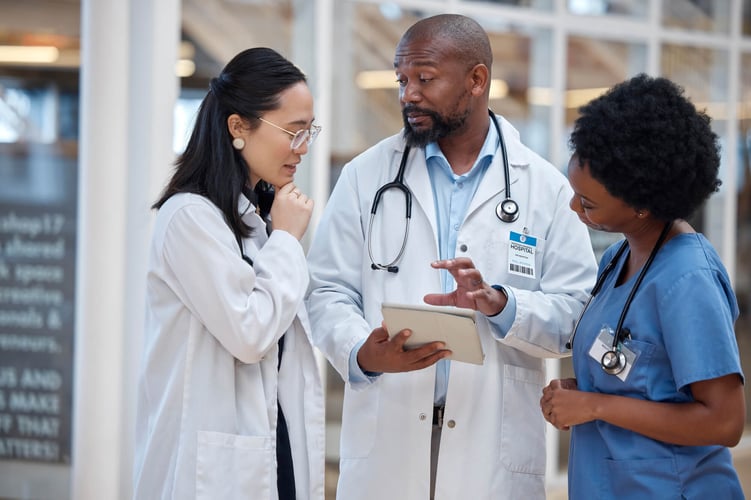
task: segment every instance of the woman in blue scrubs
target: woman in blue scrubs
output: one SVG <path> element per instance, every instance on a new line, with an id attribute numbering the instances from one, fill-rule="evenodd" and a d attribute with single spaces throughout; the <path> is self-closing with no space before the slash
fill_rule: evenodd
<path id="1" fill-rule="evenodd" d="M 740 311 L 726 271 L 713 246 L 686 221 L 719 186 L 719 146 L 708 117 L 687 100 L 681 88 L 666 79 L 640 75 L 618 85 L 581 109 L 570 140 L 573 152 L 567 171 L 574 195 L 569 205 L 591 229 L 624 234 L 625 239 L 606 250 L 601 260 L 598 282 L 571 339 L 575 379 L 554 380 L 544 389 L 540 404 L 545 418 L 558 429 L 572 431 L 569 461 L 569 499 L 715 498 L 742 499 L 743 494 L 728 448 L 739 443 L 745 420 L 744 380 L 733 325 Z"/>

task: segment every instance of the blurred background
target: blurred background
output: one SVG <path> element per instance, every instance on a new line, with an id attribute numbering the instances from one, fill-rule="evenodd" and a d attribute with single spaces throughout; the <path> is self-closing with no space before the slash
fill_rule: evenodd
<path id="1" fill-rule="evenodd" d="M 751 0 L 405 0 L 392 2 L 353 0 L 0 0 L 0 499 L 130 499 L 135 392 L 141 345 L 146 260 L 153 214 L 149 208 L 168 179 L 176 153 L 182 150 L 208 83 L 237 52 L 252 46 L 272 46 L 305 71 L 315 96 L 316 120 L 324 129 L 298 173 L 298 181 L 317 203 L 306 245 L 342 165 L 369 146 L 402 128 L 392 58 L 401 33 L 418 19 L 446 11 L 473 16 L 489 32 L 494 54 L 490 106 L 512 122 L 528 145 L 563 170 L 568 160 L 567 138 L 579 106 L 621 81 L 640 72 L 668 77 L 682 85 L 695 104 L 709 113 L 722 144 L 722 186 L 691 222 L 716 246 L 733 280 L 741 311 L 736 331 L 747 376 L 751 366 Z M 327 491 L 333 499 L 337 473 L 341 378 L 321 360 L 327 391 Z M 568 435 L 547 428 L 549 498 L 564 498 Z M 748 410 L 749 432 L 733 453 L 747 494 L 751 496 L 751 414 Z M 548 362 L 548 377 L 571 374 L 570 360 Z M 597 256 L 616 236 L 592 232 L 592 240 Z"/>

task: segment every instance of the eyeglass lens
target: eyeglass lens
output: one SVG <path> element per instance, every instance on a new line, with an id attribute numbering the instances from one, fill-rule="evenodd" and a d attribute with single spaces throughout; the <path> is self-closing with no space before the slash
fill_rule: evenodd
<path id="1" fill-rule="evenodd" d="M 314 141 L 318 134 L 320 130 L 320 128 L 316 126 L 312 126 L 308 129 L 299 130 L 294 136 L 291 142 L 291 149 L 298 149 L 305 141 L 309 146 Z"/>
<path id="2" fill-rule="evenodd" d="M 300 147 L 308 138 L 309 134 L 309 130 L 303 129 L 296 132 L 292 139 L 290 146 L 291 146 L 291 149 L 296 149 Z"/>

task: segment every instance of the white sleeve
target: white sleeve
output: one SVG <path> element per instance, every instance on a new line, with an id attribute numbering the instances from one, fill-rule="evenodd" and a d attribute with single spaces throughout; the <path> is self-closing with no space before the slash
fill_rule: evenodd
<path id="1" fill-rule="evenodd" d="M 538 290 L 512 289 L 516 302 L 516 316 L 512 325 L 502 342 L 533 356 L 540 357 L 559 357 L 571 355 L 565 345 L 596 278 L 597 266 L 587 228 L 569 207 L 572 192 L 568 184 L 562 183 L 555 197 L 553 215 L 546 237 L 546 247 Z"/>
<path id="2" fill-rule="evenodd" d="M 312 327 L 312 336 L 316 345 L 340 374 L 345 381 L 350 381 L 349 366 L 351 351 L 369 335 L 371 330 L 364 317 L 361 292 L 362 284 L 361 277 L 364 255 L 364 234 L 362 218 L 368 214 L 361 214 L 354 171 L 349 164 L 343 169 L 325 209 L 308 254 L 311 283 L 307 299 L 307 305 Z"/>
<path id="3" fill-rule="evenodd" d="M 163 225 L 164 231 L 161 247 L 158 251 L 161 256 L 165 278 L 186 306 L 233 356 L 246 363 L 258 362 L 275 344 L 292 323 L 303 300 L 308 281 L 307 267 L 303 250 L 296 238 L 283 231 L 275 231 L 254 258 L 253 268 L 242 259 L 234 236 L 217 209 L 205 202 L 194 202 L 177 209 Z"/>

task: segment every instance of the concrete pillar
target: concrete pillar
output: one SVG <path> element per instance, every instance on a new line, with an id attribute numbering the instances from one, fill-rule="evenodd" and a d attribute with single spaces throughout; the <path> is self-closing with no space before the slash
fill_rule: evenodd
<path id="1" fill-rule="evenodd" d="M 153 2 L 145 0 L 82 0 L 81 123 L 79 157 L 79 208 L 73 422 L 73 444 L 71 497 L 77 500 L 126 499 L 132 496 L 132 451 L 136 385 L 142 338 L 145 275 L 151 224 L 149 206 L 162 186 L 172 162 L 172 117 L 178 86 L 174 71 L 179 38 L 180 0 Z"/>

